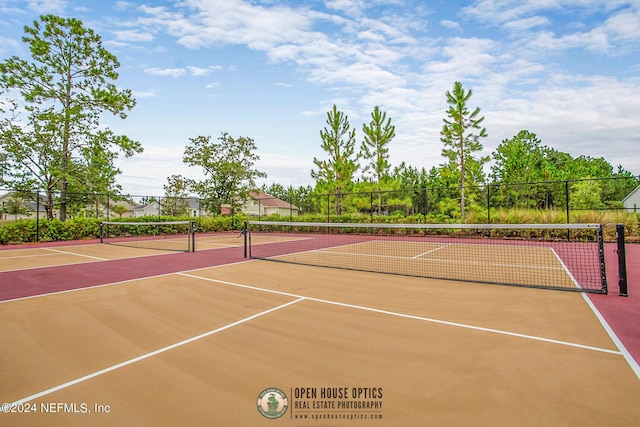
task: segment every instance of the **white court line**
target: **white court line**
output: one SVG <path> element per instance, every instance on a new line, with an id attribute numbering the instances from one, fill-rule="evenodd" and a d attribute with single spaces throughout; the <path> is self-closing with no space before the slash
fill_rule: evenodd
<path id="1" fill-rule="evenodd" d="M 171 350 L 231 328 L 276 311 L 305 300 L 305 297 L 300 298 L 253 315 L 221 327 L 179 342 L 140 356 L 84 376 L 21 399 L 12 403 L 11 406 L 22 404 L 58 391 L 88 380 L 132 364 Z"/>
<path id="2" fill-rule="evenodd" d="M 42 248 L 42 249 L 62 254 L 79 256 L 97 260 L 102 261 L 106 261 L 109 259 L 87 255 L 64 251 L 56 249 L 48 248 Z"/>
<path id="3" fill-rule="evenodd" d="M 22 258 L 28 258 L 43 257 L 57 255 L 52 253 L 51 253 L 48 253 L 44 254 L 40 254 L 26 255 L 14 256 L 6 257 L 2 257 L 2 261 L 7 260 Z"/>
<path id="4" fill-rule="evenodd" d="M 608 323 L 597 309 L 589 297 L 589 296 L 584 293 L 581 294 L 583 298 L 596 316 L 602 325 L 616 345 L 620 349 L 621 353 L 636 375 L 640 380 L 640 366 L 622 343 Z"/>
<path id="5" fill-rule="evenodd" d="M 550 249 L 555 257 L 562 267 L 570 279 L 574 284 L 576 287 L 582 289 L 582 287 L 575 278 L 566 265 L 557 253 L 553 248 L 550 248 Z"/>
<path id="6" fill-rule="evenodd" d="M 313 250 L 289 254 L 286 254 L 269 257 L 269 259 L 279 258 L 289 256 L 295 256 L 299 254 L 314 252 L 334 254 L 355 256 L 355 257 L 391 259 L 410 260 L 425 263 L 431 262 L 449 264 L 459 264 L 464 266 L 469 265 L 476 265 L 498 267 L 511 267 L 527 269 L 542 270 L 556 270 L 565 271 L 561 266 L 554 267 L 552 266 L 539 266 L 524 264 L 516 264 L 494 263 L 479 261 L 472 261 L 465 259 L 449 259 L 427 258 L 419 258 L 404 256 L 385 255 L 375 254 L 368 254 L 349 252 L 335 251 L 324 249 L 319 250 Z"/>
<path id="7" fill-rule="evenodd" d="M 177 273 L 180 275 L 197 279 L 214 282 L 241 288 L 254 290 L 297 298 L 302 298 L 308 301 L 312 301 L 349 308 L 404 318 L 416 320 L 473 330 L 539 341 L 566 346 L 594 351 L 617 355 L 623 355 L 621 351 L 612 350 L 558 340 L 536 336 L 483 327 L 419 316 L 409 315 L 401 313 L 350 304 L 321 299 L 279 291 L 231 282 L 203 277 L 184 273 Z"/>
<path id="8" fill-rule="evenodd" d="M 412 259 L 416 259 L 420 258 L 425 255 L 429 254 L 448 247 L 452 245 L 453 244 L 448 244 L 430 250 L 419 254 L 412 257 Z"/>
<path id="9" fill-rule="evenodd" d="M 189 271 L 193 272 L 201 270 L 217 268 L 249 262 L 257 262 L 257 260 L 251 260 L 247 261 L 244 261 L 231 264 L 222 264 L 214 266 L 210 266 L 187 270 L 160 274 L 157 275 L 140 277 L 114 282 L 105 283 L 100 285 L 89 286 L 71 289 L 67 289 L 53 292 L 27 296 L 5 300 L 0 300 L 0 304 L 15 302 L 26 300 L 52 296 L 74 292 L 87 291 L 94 289 L 125 284 L 131 282 L 140 281 L 150 279 L 154 279 L 168 276 Z M 67 264 L 71 266 L 75 264 Z"/>
<path id="10" fill-rule="evenodd" d="M 92 261 L 76 261 L 73 262 L 51 265 L 29 267 L 25 268 L 21 268 L 6 270 L 0 270 L 0 273 L 6 272 L 25 271 L 39 269 L 55 268 L 60 267 L 66 266 L 86 264 Z M 132 256 L 127 256 L 120 258 L 96 258 L 96 262 L 104 262 L 124 260 L 148 257 L 165 255 L 176 252 L 163 252 L 158 253 L 148 254 Z M 83 256 L 72 252 L 68 252 L 57 251 L 65 254 L 69 254 Z M 56 255 L 54 254 L 48 254 L 46 256 Z M 85 257 L 89 257 L 88 255 L 84 255 Z M 47 248 L 41 248 L 44 249 L 49 249 Z M 36 255 L 39 256 L 44 256 L 42 255 Z M 41 294 L 44 295 L 49 295 L 47 294 Z"/>

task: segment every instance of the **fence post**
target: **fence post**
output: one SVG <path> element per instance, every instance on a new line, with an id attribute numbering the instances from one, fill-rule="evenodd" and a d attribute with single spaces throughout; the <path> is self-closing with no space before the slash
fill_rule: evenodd
<path id="1" fill-rule="evenodd" d="M 566 223 L 569 224 L 570 222 L 570 204 L 569 197 L 570 199 L 569 192 L 569 180 L 565 180 L 566 210 Z M 567 241 L 570 241 L 570 229 L 567 229 Z"/>
<path id="2" fill-rule="evenodd" d="M 487 184 L 487 216 L 488 224 L 491 224 L 490 202 L 490 184 Z"/>
<path id="3" fill-rule="evenodd" d="M 37 191 L 36 194 L 36 230 L 35 243 L 39 242 L 39 219 L 40 205 L 39 200 L 40 202 L 39 191 Z"/>
<path id="4" fill-rule="evenodd" d="M 330 194 L 327 194 L 327 222 L 330 222 Z"/>
<path id="5" fill-rule="evenodd" d="M 370 192 L 370 223 L 373 223 L 373 192 L 374 191 Z M 378 212 L 378 216 L 379 215 L 382 213 Z"/>
<path id="6" fill-rule="evenodd" d="M 565 195 L 566 219 L 566 223 L 569 224 L 570 222 L 570 204 L 569 197 L 570 199 L 569 192 L 569 181 L 565 179 Z"/>
<path id="7" fill-rule="evenodd" d="M 427 216 L 429 209 L 428 195 L 428 191 L 426 187 L 424 189 L 424 218 L 425 224 L 427 221 Z"/>

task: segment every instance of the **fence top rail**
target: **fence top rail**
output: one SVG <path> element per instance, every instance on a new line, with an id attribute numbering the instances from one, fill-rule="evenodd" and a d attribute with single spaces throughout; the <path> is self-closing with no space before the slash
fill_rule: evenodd
<path id="1" fill-rule="evenodd" d="M 601 227 L 601 224 L 589 223 L 559 224 L 442 224 L 420 223 L 399 224 L 377 223 L 342 223 L 320 222 L 291 222 L 269 221 L 247 221 L 247 225 L 295 226 L 293 227 L 312 227 L 365 228 L 379 228 L 402 229 L 410 228 L 421 229 L 564 229 L 596 229 Z"/>

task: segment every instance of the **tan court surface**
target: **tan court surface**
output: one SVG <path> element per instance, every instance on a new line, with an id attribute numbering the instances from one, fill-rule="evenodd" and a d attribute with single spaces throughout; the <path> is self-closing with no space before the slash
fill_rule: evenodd
<path id="1" fill-rule="evenodd" d="M 150 256 L 175 253 L 177 248 L 183 249 L 187 246 L 186 239 L 167 239 L 134 241 L 115 244 L 85 244 L 73 246 L 47 247 L 8 249 L 0 251 L 0 272 L 34 268 L 76 264 L 119 259 Z M 243 240 L 236 233 L 211 236 L 199 236 L 196 242 L 196 251 L 212 249 L 239 247 L 243 245 Z M 262 241 L 277 241 L 278 238 L 257 238 L 258 243 Z"/>
<path id="2" fill-rule="evenodd" d="M 0 414 L 0 425 L 67 425 L 363 426 L 637 426 L 640 422 L 640 381 L 580 294 L 564 292 L 430 280 L 255 261 L 121 283 L 114 285 L 0 303 L 0 401 L 13 402 L 29 398 L 20 408 L 35 408 L 37 412 Z M 278 419 L 268 419 L 256 408 L 260 393 L 274 387 L 287 394 L 288 410 Z M 322 392 L 343 389 L 346 397 L 322 399 Z"/>

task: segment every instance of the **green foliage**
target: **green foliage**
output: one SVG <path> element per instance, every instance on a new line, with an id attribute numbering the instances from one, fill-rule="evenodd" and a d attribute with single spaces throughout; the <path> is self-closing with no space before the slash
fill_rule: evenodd
<path id="1" fill-rule="evenodd" d="M 21 220 L 0 222 L 0 244 L 4 245 L 21 243 L 34 242 L 36 234 L 36 224 L 35 220 L 23 219 Z"/>
<path id="2" fill-rule="evenodd" d="M 119 215 L 120 219 L 124 213 L 128 212 L 128 210 L 124 205 L 118 204 L 117 205 L 111 206 L 110 210 L 115 213 Z"/>
<path id="3" fill-rule="evenodd" d="M 601 202 L 602 189 L 600 183 L 597 181 L 591 180 L 577 181 L 571 185 L 570 200 L 570 207 L 573 209 L 599 209 L 607 206 Z"/>
<path id="4" fill-rule="evenodd" d="M 163 187 L 165 191 L 165 196 L 160 202 L 162 214 L 170 216 L 189 216 L 188 187 L 188 180 L 180 175 L 173 175 L 167 178 L 167 183 Z"/>
<path id="5" fill-rule="evenodd" d="M 99 225 L 102 219 L 77 217 L 70 219 L 64 222 L 58 219 L 40 219 L 37 225 L 37 234 L 40 242 L 60 241 L 94 239 L 99 236 Z M 0 244 L 11 244 L 31 242 L 35 242 L 36 236 L 36 219 L 24 219 L 26 220 L 8 221 L 0 224 Z"/>
<path id="6" fill-rule="evenodd" d="M 355 213 L 339 215 L 309 214 L 291 218 L 292 222 L 379 223 L 404 223 L 415 224 L 426 223 L 435 224 L 456 223 L 460 220 L 445 213 L 437 213 L 405 215 L 401 210 L 385 216 L 372 216 Z M 100 219 L 90 218 L 73 218 L 64 222 L 57 220 L 40 220 L 38 233 L 40 242 L 95 239 L 99 236 Z M 609 240 L 615 239 L 615 224 L 624 224 L 628 241 L 633 242 L 640 242 L 640 214 L 621 211 L 584 210 L 572 212 L 571 223 L 589 223 L 610 224 L 605 228 L 605 237 Z M 195 220 L 197 233 L 228 232 L 239 232 L 247 216 L 239 216 L 220 216 L 191 218 L 187 217 L 153 216 L 121 219 L 112 221 L 119 222 L 180 221 Z M 561 224 L 566 222 L 566 212 L 560 210 L 540 209 L 492 209 L 491 215 L 492 223 L 515 224 L 543 224 L 556 223 Z M 0 245 L 34 242 L 36 234 L 36 220 L 18 220 L 0 223 Z M 487 223 L 487 211 L 479 209 L 469 211 L 466 223 Z M 157 229 L 133 228 L 127 232 L 133 234 L 144 235 L 156 233 Z M 459 205 L 450 201 L 442 210 L 455 212 Z M 161 231 L 165 233 L 176 232 L 178 226 L 167 224 Z M 262 219 L 269 221 L 281 221 L 281 217 L 276 214 Z"/>
<path id="7" fill-rule="evenodd" d="M 15 220 L 19 215 L 28 215 L 33 211 L 25 205 L 26 197 L 18 193 L 14 193 L 0 208 L 0 213 L 4 213 L 9 215 L 13 215 Z"/>
<path id="8" fill-rule="evenodd" d="M 233 210 L 241 200 L 246 200 L 250 191 L 256 189 L 255 179 L 266 177 L 266 174 L 256 169 L 255 164 L 260 158 L 255 152 L 257 148 L 252 138 L 243 137 L 234 138 L 224 131 L 218 139 L 218 142 L 213 142 L 210 136 L 199 136 L 195 138 L 190 138 L 190 142 L 185 149 L 183 157 L 183 162 L 190 166 L 197 166 L 201 167 L 206 178 L 201 181 L 190 180 L 188 184 L 203 200 L 205 208 L 215 215 L 221 213 L 221 204 L 230 204 Z"/>
<path id="9" fill-rule="evenodd" d="M 113 81 L 117 80 L 117 58 L 102 47 L 101 37 L 76 19 L 45 15 L 25 29 L 24 42 L 28 44 L 31 57 L 30 62 L 14 56 L 0 63 L 0 89 L 17 92 L 24 106 L 14 100 L 10 110 L 14 115 L 0 126 L 0 149 L 9 165 L 3 180 L 16 187 L 46 191 L 48 217 L 53 219 L 52 192 L 60 191 L 59 209 L 60 219 L 64 221 L 67 216 L 67 193 L 79 190 L 97 192 L 116 191 L 115 177 L 120 171 L 112 164 L 119 151 L 129 156 L 142 151 L 140 144 L 122 135 L 117 135 L 100 124 L 101 114 L 107 112 L 124 119 L 135 104 L 130 90 L 118 90 Z M 21 115 L 15 114 L 23 108 L 26 121 L 18 121 Z"/>
<path id="10" fill-rule="evenodd" d="M 465 91 L 460 82 L 454 82 L 453 92 L 446 92 L 447 102 L 449 106 L 447 113 L 448 119 L 443 119 L 444 124 L 441 133 L 441 141 L 445 144 L 441 154 L 449 160 L 450 169 L 459 173 L 459 181 L 461 190 L 460 203 L 460 214 L 463 219 L 465 215 L 466 189 L 468 184 L 473 185 L 473 181 L 478 182 L 482 179 L 482 165 L 488 161 L 488 157 L 475 158 L 474 154 L 480 152 L 483 148 L 480 139 L 488 136 L 486 129 L 481 125 L 485 117 L 478 117 L 480 112 L 479 106 L 471 112 L 467 106 L 469 100 L 472 94 L 471 90 Z"/>
<path id="11" fill-rule="evenodd" d="M 355 154 L 355 129 L 351 129 L 347 115 L 337 109 L 334 104 L 332 110 L 327 113 L 326 126 L 320 133 L 322 143 L 321 147 L 328 155 L 328 159 L 322 161 L 316 158 L 312 159 L 318 170 L 311 170 L 311 175 L 316 181 L 316 191 L 333 194 L 343 194 L 348 192 L 353 182 L 354 175 L 359 167 L 358 160 L 359 156 Z M 340 214 L 345 204 L 338 196 L 334 205 L 336 214 Z"/>
<path id="12" fill-rule="evenodd" d="M 380 111 L 379 107 L 375 106 L 371 116 L 371 123 L 363 125 L 364 138 L 362 142 L 360 151 L 362 158 L 368 162 L 365 166 L 363 172 L 370 175 L 372 182 L 376 183 L 378 187 L 378 194 L 382 191 L 384 182 L 389 180 L 389 173 L 391 166 L 389 159 L 389 148 L 388 146 L 395 136 L 395 126 L 391 124 L 391 118 L 387 118 L 386 112 Z M 378 206 L 378 212 L 382 207 Z"/>

